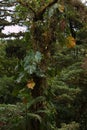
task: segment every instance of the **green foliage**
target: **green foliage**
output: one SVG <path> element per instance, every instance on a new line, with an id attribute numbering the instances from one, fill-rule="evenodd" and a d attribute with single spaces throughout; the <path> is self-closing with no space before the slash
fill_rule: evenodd
<path id="1" fill-rule="evenodd" d="M 40 124 L 42 120 L 39 114 L 36 112 L 33 113 L 33 110 L 32 113 L 30 108 L 34 105 L 34 107 L 37 102 L 42 102 L 40 101 L 45 99 L 42 97 L 37 97 L 37 98 L 30 101 L 27 102 L 29 103 L 25 103 L 25 101 L 23 105 L 23 103 L 18 103 L 17 105 L 13 105 L 7 104 L 9 105 L 4 104 L 0 104 L 0 116 L 1 114 L 0 123 L 0 130 L 8 130 L 6 129 L 13 130 L 11 129 L 15 130 L 16 129 L 21 130 L 25 130 L 26 128 L 26 122 L 27 120 L 28 124 L 31 119 L 36 119 L 40 121 Z M 29 101 L 29 98 L 28 99 Z"/>
<path id="2" fill-rule="evenodd" d="M 37 64 L 39 64 L 42 58 L 42 57 L 41 53 L 37 51 L 35 55 L 33 51 L 30 51 L 28 55 L 25 57 L 23 62 L 24 64 L 24 72 L 25 70 L 28 74 L 32 74 L 36 72 L 37 70 L 36 71 L 37 68 Z"/>
<path id="3" fill-rule="evenodd" d="M 5 102 L 3 103 L 9 102 L 9 103 L 13 102 L 14 99 L 11 93 L 12 93 L 12 91 L 15 85 L 14 84 L 14 78 L 12 77 L 2 76 L 4 77 L 0 78 L 0 101 L 1 103 Z"/>
<path id="4" fill-rule="evenodd" d="M 0 46 L 0 97 L 1 103 L 7 103 L 7 104 L 0 104 L 0 116 L 1 114 L 0 122 L 1 130 L 9 130 L 13 129 L 23 130 L 27 129 L 31 130 L 37 127 L 37 129 L 46 130 L 68 130 L 66 129 L 79 130 L 77 129 L 86 130 L 87 128 L 86 122 L 87 120 L 87 112 L 86 108 L 87 96 L 86 98 L 87 92 L 87 73 L 83 70 L 82 66 L 83 62 L 83 58 L 87 55 L 82 53 L 86 50 L 86 26 L 84 22 L 85 19 L 84 16 L 81 16 L 81 10 L 85 8 L 78 2 L 79 7 L 75 1 L 69 1 L 65 0 L 63 4 L 61 1 L 48 7 L 44 10 L 45 6 L 49 4 L 50 0 L 42 1 L 44 0 L 26 0 L 28 1 L 21 0 L 17 1 L 23 4 L 17 4 L 14 16 L 15 19 L 19 21 L 21 26 L 21 20 L 27 27 L 27 31 L 23 39 L 9 40 L 6 44 L 1 41 Z M 76 42 L 76 46 L 73 48 L 67 48 L 66 43 L 67 36 L 75 37 Z M 29 79 L 33 79 L 35 83 L 35 87 L 33 89 L 29 89 L 27 86 Z M 8 104 L 9 102 L 14 104 L 18 102 L 21 102 L 16 105 L 12 105 Z M 40 129 L 37 124 L 38 120 Z"/>
<path id="5" fill-rule="evenodd" d="M 81 129 L 85 130 L 86 129 L 86 117 L 84 116 L 84 119 L 85 121 L 83 121 L 84 123 L 81 122 L 81 120 L 84 120 L 80 117 L 83 117 L 84 113 L 83 111 L 83 114 L 80 113 L 82 112 L 81 108 L 81 104 L 82 100 L 83 99 L 84 105 L 82 105 L 83 106 L 85 106 L 82 109 L 84 108 L 85 113 L 86 112 L 85 105 L 86 107 L 86 88 L 87 80 L 85 80 L 85 76 L 86 76 L 85 72 L 82 67 L 83 60 L 84 56 L 83 53 L 81 56 L 81 53 L 74 56 L 74 52 L 75 53 L 73 49 L 71 50 L 67 50 L 65 47 L 63 51 L 62 50 L 56 53 L 54 57 L 54 60 L 57 66 L 53 69 L 50 70 L 50 76 L 48 79 L 49 88 L 48 89 L 48 97 L 51 97 L 48 99 L 52 101 L 56 107 L 57 114 L 56 115 L 56 122 L 58 127 L 60 127 L 60 124 L 63 123 L 69 124 L 70 123 L 73 121 L 75 121 L 79 123 L 79 128 L 75 128 L 77 129 Z M 65 130 L 69 127 L 73 129 L 75 129 L 73 125 L 66 125 L 68 126 L 64 126 L 64 128 L 60 128 Z M 85 75 L 83 79 L 82 76 L 82 75 Z M 84 99 L 82 97 L 83 97 L 84 94 Z M 77 113 L 78 110 L 78 115 Z M 78 116 L 79 114 L 79 118 Z M 83 49 L 83 46 L 82 47 Z M 77 105 L 78 104 L 80 105 Z"/>
<path id="6" fill-rule="evenodd" d="M 42 59 L 42 54 L 39 52 L 37 51 L 35 54 L 32 50 L 30 51 L 29 51 L 27 55 L 25 57 L 23 61 L 21 61 L 21 63 L 20 67 L 22 70 L 22 71 L 19 75 L 19 79 L 18 77 L 17 82 L 20 82 L 24 77 L 24 79 L 27 78 L 27 75 L 30 75 L 34 73 L 37 75 L 41 75 L 40 72 L 41 74 L 40 70 L 41 71 L 39 68 L 39 65 Z"/>
<path id="7" fill-rule="evenodd" d="M 24 119 L 23 114 L 23 112 L 21 108 L 23 106 L 19 105 L 21 106 L 17 105 L 13 105 L 7 104 L 9 105 L 1 104 L 0 107 L 0 116 L 1 114 L 0 121 L 0 130 L 6 130 L 7 129 L 11 130 L 14 129 L 12 130 L 18 129 L 18 125 L 19 126 L 19 130 L 24 130 L 24 124 L 23 117 Z M 20 127 L 21 125 L 21 129 Z"/>
<path id="8" fill-rule="evenodd" d="M 66 124 L 64 123 L 62 124 L 62 128 L 58 129 L 59 130 L 65 130 L 69 129 L 70 130 L 79 130 L 79 124 L 75 122 L 71 122 L 70 124 Z"/>

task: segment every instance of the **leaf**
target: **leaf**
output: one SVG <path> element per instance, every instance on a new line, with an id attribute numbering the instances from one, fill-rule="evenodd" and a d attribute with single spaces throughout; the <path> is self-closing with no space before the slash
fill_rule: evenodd
<path id="1" fill-rule="evenodd" d="M 32 79 L 28 81 L 27 86 L 28 88 L 33 89 L 35 85 L 35 81 L 34 83 L 33 79 Z"/>
<path id="2" fill-rule="evenodd" d="M 38 110 L 37 113 L 41 113 L 50 114 L 50 110 Z"/>
<path id="3" fill-rule="evenodd" d="M 37 70 L 37 64 L 40 63 L 40 62 L 42 58 L 42 54 L 38 51 L 35 53 L 31 50 L 28 54 L 24 59 L 24 63 L 23 68 L 24 66 L 24 72 L 25 70 L 28 74 L 32 74 L 36 72 Z"/>
<path id="4" fill-rule="evenodd" d="M 22 71 L 19 75 L 18 79 L 16 80 L 17 84 L 18 82 L 19 84 L 25 75 Z"/>
<path id="5" fill-rule="evenodd" d="M 29 117 L 38 119 L 40 122 L 41 124 L 42 119 L 41 118 L 38 114 L 28 113 L 27 114 Z"/>
<path id="6" fill-rule="evenodd" d="M 69 36 L 66 38 L 66 44 L 67 48 L 74 48 L 76 45 L 76 40 L 73 38 L 75 37 Z"/>
<path id="7" fill-rule="evenodd" d="M 28 109 L 33 105 L 34 105 L 39 102 L 44 101 L 45 98 L 42 96 L 41 96 L 37 97 L 37 98 L 32 100 L 32 101 L 27 104 L 27 109 Z"/>
<path id="8" fill-rule="evenodd" d="M 35 60 L 37 63 L 41 61 L 42 57 L 41 53 L 38 51 L 37 51 L 35 55 Z"/>
<path id="9" fill-rule="evenodd" d="M 61 13 L 65 12 L 64 11 L 64 5 L 60 5 L 59 3 L 58 8 Z"/>

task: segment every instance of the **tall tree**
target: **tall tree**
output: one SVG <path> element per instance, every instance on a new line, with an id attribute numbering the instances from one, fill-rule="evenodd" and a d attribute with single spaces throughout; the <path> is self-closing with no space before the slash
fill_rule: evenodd
<path id="1" fill-rule="evenodd" d="M 40 55 L 42 55 L 41 60 L 41 62 L 36 62 L 38 63 L 33 66 L 34 61 L 34 59 L 31 65 L 33 69 L 33 71 L 30 71 L 30 67 L 28 68 L 26 68 L 27 67 L 26 65 L 28 60 L 28 56 L 25 60 L 24 66 L 25 66 L 26 70 L 31 76 L 35 85 L 32 91 L 31 92 L 33 97 L 35 98 L 39 96 L 43 95 L 44 89 L 45 87 L 45 90 L 48 86 L 47 81 L 47 73 L 49 68 L 53 63 L 53 56 L 57 50 L 56 49 L 55 47 L 57 42 L 61 43 L 66 44 L 66 40 L 70 41 L 69 42 L 73 41 L 72 44 L 73 45 L 67 46 L 71 48 L 74 46 L 75 39 L 77 40 L 76 34 L 77 36 L 77 31 L 81 29 L 84 25 L 83 26 L 82 22 L 84 19 L 83 15 L 82 18 L 83 18 L 82 21 L 77 13 L 83 9 L 85 9 L 81 2 L 80 1 L 76 2 L 75 1 L 71 1 L 68 3 L 67 1 L 63 1 L 61 2 L 57 0 L 47 1 L 48 2 L 40 1 L 27 1 L 27 2 L 19 0 L 17 1 L 21 4 L 20 8 L 21 9 L 21 5 L 24 9 L 25 8 L 30 12 L 26 16 L 28 23 L 31 35 L 31 48 L 32 48 L 34 52 L 31 53 L 33 53 L 38 57 L 38 61 L 40 60 Z M 32 123 L 33 129 L 40 129 L 40 127 L 37 121 L 33 121 Z M 33 108 L 37 110 L 44 107 L 42 103 Z M 78 20 L 75 16 L 75 12 L 79 18 Z M 71 12 L 72 10 L 73 12 L 73 13 Z M 18 9 L 19 11 L 19 8 L 17 8 Z M 71 11 L 70 9 L 71 7 Z M 39 76 L 38 74 L 39 72 Z"/>
<path id="2" fill-rule="evenodd" d="M 56 64 L 55 59 L 55 55 L 57 51 L 61 50 L 62 46 L 66 47 L 66 46 L 70 49 L 71 49 L 78 43 L 79 35 L 81 35 L 80 29 L 84 29 L 86 26 L 84 22 L 83 23 L 84 19 L 86 22 L 86 17 L 80 15 L 80 14 L 83 9 L 85 14 L 86 13 L 86 9 L 85 7 L 79 0 L 75 2 L 74 0 L 69 1 L 65 0 L 67 1 L 51 0 L 53 1 L 47 0 L 48 1 L 40 0 L 42 1 L 36 0 L 25 1 L 23 0 L 17 0 L 15 3 L 16 9 L 12 10 L 13 14 L 9 14 L 11 18 L 11 22 L 7 22 L 5 19 L 7 16 L 5 13 L 8 13 L 6 4 L 10 5 L 8 4 L 10 3 L 4 0 L 4 4 L 2 0 L 0 3 L 6 8 L 6 12 L 2 7 L 1 11 L 4 11 L 4 22 L 1 26 L 1 31 L 5 25 L 10 25 L 19 23 L 20 24 L 24 23 L 27 27 L 28 29 L 28 33 L 27 37 L 25 34 L 24 40 L 25 40 L 30 44 L 28 52 L 22 63 L 22 66 L 23 72 L 20 76 L 20 79 L 23 79 L 25 76 L 27 80 L 25 84 L 31 89 L 31 93 L 33 98 L 44 95 L 44 91 L 49 88 L 48 87 L 48 83 L 47 82 L 50 69 L 52 69 L 53 65 L 55 66 Z M 32 120 L 31 122 L 32 126 L 31 130 L 35 129 L 36 130 L 40 130 L 40 123 L 36 120 Z M 32 108 L 34 112 L 35 111 L 44 108 L 44 105 L 42 101 L 41 103 L 37 104 Z M 10 36 L 20 36 L 23 35 L 19 33 L 19 35 L 17 33 L 16 35 L 10 34 Z M 44 113 L 40 115 L 44 118 Z M 5 37 L 9 37 L 9 35 L 5 35 Z M 1 20 L 3 20 L 3 18 L 1 15 Z M 12 5 L 13 7 L 14 5 L 14 1 Z M 2 34 L 1 32 L 1 37 L 3 37 Z"/>

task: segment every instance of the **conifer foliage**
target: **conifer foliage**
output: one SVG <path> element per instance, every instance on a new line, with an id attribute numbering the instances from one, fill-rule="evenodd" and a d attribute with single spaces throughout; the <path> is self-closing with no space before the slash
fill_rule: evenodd
<path id="1" fill-rule="evenodd" d="M 87 9 L 86 5 L 79 0 L 75 1 L 76 0 L 45 0 L 25 0 L 0 0 L 0 22 L 1 20 L 0 27 L 0 84 L 0 111 L 1 115 L 0 120 L 0 130 L 63 130 L 68 130 L 66 129 L 75 130 L 87 130 L 87 88 L 87 57 L 87 44 L 86 46 L 87 40 L 86 34 L 87 32 Z M 21 27 L 26 27 L 26 31 L 24 32 L 19 31 L 18 33 L 12 32 L 7 34 L 3 33 L 3 29 L 7 26 L 11 26 L 12 25 L 18 25 Z"/>

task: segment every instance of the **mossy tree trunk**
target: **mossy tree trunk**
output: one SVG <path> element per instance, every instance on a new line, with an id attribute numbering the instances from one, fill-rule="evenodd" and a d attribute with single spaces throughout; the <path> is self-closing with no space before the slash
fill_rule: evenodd
<path id="1" fill-rule="evenodd" d="M 56 28 L 58 21 L 57 16 L 55 16 L 55 12 L 51 18 L 46 17 L 45 21 L 44 18 L 43 19 L 45 12 L 46 14 L 47 9 L 54 5 L 54 4 L 58 2 L 58 0 L 53 0 L 49 2 L 43 6 L 42 5 L 41 9 L 36 12 L 35 11 L 30 5 L 25 2 L 21 1 L 22 0 L 17 0 L 21 5 L 27 8 L 32 11 L 34 15 L 33 16 L 31 26 L 31 38 L 32 48 L 34 52 L 39 51 L 43 56 L 41 63 L 38 66 L 39 68 L 45 76 L 42 77 L 37 75 L 38 74 L 32 74 L 32 79 L 34 80 L 35 84 L 35 86 L 33 90 L 32 89 L 32 94 L 33 98 L 37 98 L 39 96 L 43 96 L 44 89 L 46 89 L 48 87 L 47 82 L 46 75 L 48 68 L 52 61 L 51 62 L 52 57 L 51 56 L 53 52 L 53 46 L 54 46 L 53 44 L 56 40 L 56 36 L 55 34 Z M 30 130 L 40 130 L 40 123 L 36 120 L 35 119 L 31 121 L 32 128 L 28 127 L 29 129 Z M 44 108 L 43 103 L 44 102 L 39 102 L 41 103 L 37 103 L 34 107 L 33 105 L 32 111 L 36 111 Z M 41 114 L 42 119 L 44 116 L 44 114 Z"/>
<path id="2" fill-rule="evenodd" d="M 41 77 L 42 76 L 37 76 L 36 74 L 32 74 L 32 77 L 35 83 L 35 86 L 33 90 L 32 89 L 32 94 L 33 98 L 35 98 L 39 96 L 43 96 L 44 89 L 47 89 L 48 86 L 47 81 L 46 75 L 48 67 L 49 67 L 49 64 L 51 64 L 52 56 L 51 56 L 53 52 L 53 42 L 57 41 L 56 40 L 56 38 L 55 34 L 56 28 L 58 21 L 57 22 L 57 17 L 53 16 L 50 20 L 49 25 L 45 25 L 43 20 L 39 21 L 33 21 L 31 29 L 32 39 L 32 47 L 35 52 L 37 51 L 41 52 L 41 53 L 43 56 L 41 63 L 39 65 L 40 70 L 42 71 L 45 76 Z M 32 125 L 31 129 L 28 130 L 38 130 L 42 129 L 40 128 L 40 124 L 37 119 L 36 121 L 35 119 L 31 121 L 31 125 Z M 43 102 L 39 102 L 41 103 L 38 103 L 34 106 L 32 110 L 35 111 L 42 109 L 44 109 L 44 107 Z M 45 115 L 42 113 L 41 113 L 40 117 L 44 118 Z M 41 25 L 38 25 L 39 24 Z M 45 27 L 46 26 L 48 27 Z"/>

